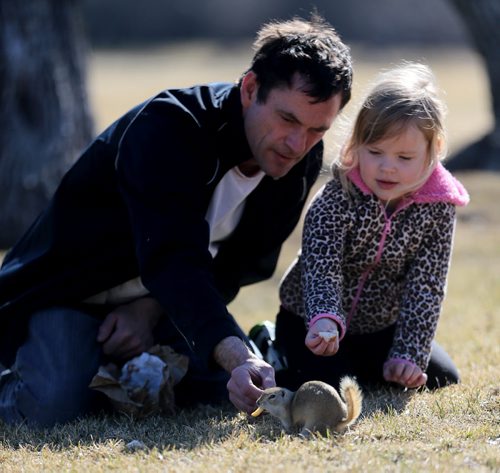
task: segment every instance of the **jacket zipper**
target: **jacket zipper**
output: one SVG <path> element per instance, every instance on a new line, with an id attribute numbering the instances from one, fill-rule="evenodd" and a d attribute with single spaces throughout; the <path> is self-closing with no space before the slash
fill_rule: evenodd
<path id="1" fill-rule="evenodd" d="M 382 203 L 379 203 L 385 219 L 385 222 L 381 237 L 379 242 L 376 256 L 374 262 L 367 267 L 363 272 L 360 278 L 355 296 L 346 320 L 346 331 L 349 326 L 358 304 L 365 284 L 368 278 L 371 273 L 379 263 L 384 249 L 386 238 L 390 231 L 391 227 L 391 222 L 395 215 L 412 203 L 410 200 L 394 211 L 390 217 L 389 217 Z"/>

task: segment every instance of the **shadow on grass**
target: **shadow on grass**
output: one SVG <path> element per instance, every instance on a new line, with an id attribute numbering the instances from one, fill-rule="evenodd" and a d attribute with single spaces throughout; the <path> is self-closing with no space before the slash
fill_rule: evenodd
<path id="1" fill-rule="evenodd" d="M 32 429 L 25 425 L 14 426 L 6 425 L 0 421 L 0 449 L 17 449 L 22 448 L 38 452 L 46 447 L 53 451 L 61 451 L 76 447 L 83 448 L 104 445 L 117 445 L 122 447 L 123 451 L 132 453 L 138 449 L 146 451 L 155 450 L 191 450 L 206 445 L 215 444 L 240 435 L 249 436 L 255 440 L 261 437 L 267 441 L 279 438 L 282 434 L 279 424 L 267 415 L 264 422 L 249 417 L 236 411 L 230 404 L 216 407 L 205 405 L 194 408 L 180 410 L 172 417 L 153 416 L 143 419 L 136 419 L 120 414 L 104 414 L 57 426 L 51 429 Z M 127 448 L 131 441 L 136 446 Z"/>
<path id="2" fill-rule="evenodd" d="M 60 451 L 77 447 L 82 448 L 103 445 L 122 447 L 123 451 L 132 453 L 138 449 L 146 451 L 155 450 L 191 450 L 207 445 L 220 443 L 241 436 L 255 441 L 270 442 L 278 441 L 287 435 L 282 431 L 279 421 L 268 414 L 256 419 L 237 413 L 230 404 L 221 406 L 199 406 L 195 408 L 179 410 L 177 414 L 171 417 L 153 416 L 139 420 L 119 414 L 90 417 L 50 429 L 34 430 L 24 425 L 18 426 L 9 426 L 1 424 L 0 444 L 3 449 L 26 448 L 37 452 L 46 447 L 53 451 Z M 404 391 L 397 388 L 375 387 L 370 389 L 364 389 L 364 399 L 362 417 L 370 417 L 378 413 L 402 413 L 415 391 Z M 134 448 L 127 448 L 131 441 L 136 444 Z"/>
<path id="3" fill-rule="evenodd" d="M 49 429 L 32 429 L 25 425 L 14 426 L 6 425 L 0 421 L 0 445 L 7 449 L 27 448 L 36 452 L 46 447 L 56 452 L 76 446 L 85 448 L 104 444 L 109 445 L 122 443 L 125 452 L 127 444 L 135 440 L 141 443 L 145 450 L 156 448 L 160 450 L 167 449 L 192 449 L 204 444 L 220 441 L 231 435 L 234 425 L 238 423 L 239 415 L 230 405 L 221 407 L 201 406 L 190 409 L 180 410 L 174 416 L 168 417 L 156 415 L 141 419 L 134 419 L 128 416 L 119 414 L 104 414 L 83 419 Z"/>
<path id="4" fill-rule="evenodd" d="M 376 413 L 381 413 L 386 414 L 393 413 L 398 414 L 404 411 L 408 403 L 417 391 L 415 390 L 405 390 L 399 387 L 392 387 L 377 385 L 363 389 L 364 398 L 362 416 L 367 417 L 373 416 Z"/>

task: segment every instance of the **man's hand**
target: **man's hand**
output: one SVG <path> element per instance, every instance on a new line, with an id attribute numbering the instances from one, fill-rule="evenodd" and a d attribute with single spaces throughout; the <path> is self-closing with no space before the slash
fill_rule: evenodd
<path id="1" fill-rule="evenodd" d="M 308 330 L 305 340 L 306 345 L 313 354 L 320 356 L 331 356 L 338 352 L 339 346 L 339 336 L 336 322 L 329 318 L 325 317 L 317 320 Z M 324 338 L 326 334 L 330 334 L 332 338 L 328 340 Z"/>
<path id="2" fill-rule="evenodd" d="M 389 360 L 384 364 L 383 371 L 384 379 L 389 382 L 395 382 L 407 388 L 416 388 L 425 384 L 428 377 L 418 366 L 408 362 L 393 360 Z"/>
<path id="3" fill-rule="evenodd" d="M 231 373 L 231 377 L 227 385 L 230 400 L 238 410 L 250 413 L 255 409 L 256 401 L 262 393 L 264 389 L 275 386 L 274 371 L 272 367 L 252 353 L 239 337 L 227 337 L 220 342 L 215 348 L 214 353 L 214 359 L 222 368 Z"/>
<path id="4" fill-rule="evenodd" d="M 256 357 L 248 360 L 244 363 L 232 370 L 230 379 L 227 385 L 229 393 L 229 398 L 236 408 L 249 414 L 255 410 L 257 400 L 266 388 L 273 387 L 276 385 L 274 378 L 274 371 L 272 367 L 261 359 Z"/>
<path id="5" fill-rule="evenodd" d="M 146 297 L 118 307 L 108 314 L 101 325 L 98 332 L 97 341 L 102 344 L 102 349 L 105 354 L 118 359 L 126 360 L 138 355 L 147 350 L 153 346 L 153 330 L 157 323 L 161 315 L 162 311 L 161 307 L 154 298 Z"/>

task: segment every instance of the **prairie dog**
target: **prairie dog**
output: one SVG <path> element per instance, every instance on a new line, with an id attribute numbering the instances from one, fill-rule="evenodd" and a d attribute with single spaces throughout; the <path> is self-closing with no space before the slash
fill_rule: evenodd
<path id="1" fill-rule="evenodd" d="M 279 418 L 286 431 L 290 432 L 295 428 L 302 428 L 300 435 L 307 436 L 314 431 L 325 434 L 327 429 L 337 432 L 341 432 L 354 422 L 361 413 L 363 396 L 360 387 L 354 379 L 349 377 L 342 377 L 340 384 L 340 394 L 330 385 L 320 381 L 310 381 L 302 384 L 296 392 L 283 388 L 278 387 L 266 389 L 257 401 L 258 408 L 251 414 L 256 417 L 265 410 L 275 417 Z"/>

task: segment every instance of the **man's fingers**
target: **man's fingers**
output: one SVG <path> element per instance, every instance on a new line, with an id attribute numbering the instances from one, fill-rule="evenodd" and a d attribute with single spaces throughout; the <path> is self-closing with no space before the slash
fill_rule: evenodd
<path id="1" fill-rule="evenodd" d="M 116 340 L 117 338 L 114 333 L 112 336 L 106 339 L 102 346 L 102 351 L 103 349 L 104 354 L 109 355 L 120 356 L 117 354 L 117 350 L 118 344 Z"/>
<path id="2" fill-rule="evenodd" d="M 266 389 L 268 388 L 275 387 L 276 385 L 276 383 L 274 375 L 274 369 L 273 372 L 271 372 L 263 377 L 262 382 L 262 386 L 261 384 L 262 389 Z"/>
<path id="3" fill-rule="evenodd" d="M 229 392 L 229 398 L 232 403 L 238 410 L 249 414 L 255 410 L 256 404 L 255 400 L 241 396 L 241 393 Z"/>
<path id="4" fill-rule="evenodd" d="M 102 347 L 105 354 L 124 359 L 130 358 L 138 355 L 147 350 L 151 346 L 148 346 L 139 338 L 122 333 L 124 332 L 115 331 L 108 340 L 104 342 Z"/>
<path id="5" fill-rule="evenodd" d="M 100 344 L 109 338 L 115 326 L 117 320 L 113 314 L 109 314 L 104 320 L 98 329 L 97 340 Z"/>
<path id="6" fill-rule="evenodd" d="M 112 339 L 111 341 L 105 342 L 102 346 L 103 353 L 114 358 L 124 360 L 135 356 L 141 353 L 136 350 L 130 350 L 123 346 L 119 343 L 115 343 Z"/>
<path id="7" fill-rule="evenodd" d="M 131 337 L 123 330 L 119 326 L 115 326 L 114 330 L 107 340 L 105 340 L 102 347 L 105 354 L 120 358 L 123 358 L 126 353 L 131 350 L 135 350 L 136 346 L 131 341 Z"/>
<path id="8" fill-rule="evenodd" d="M 255 409 L 255 402 L 262 393 L 263 392 L 252 384 L 248 376 L 248 384 L 242 384 L 232 377 L 227 384 L 227 388 L 229 393 L 229 399 L 238 410 L 250 413 Z"/>
<path id="9" fill-rule="evenodd" d="M 236 408 L 249 414 L 255 410 L 257 400 L 262 394 L 264 389 L 275 386 L 274 371 L 272 367 L 261 360 L 256 359 L 252 359 L 237 367 L 232 371 L 230 379 L 227 384 L 227 388 L 229 393 L 229 398 Z"/>
<path id="10" fill-rule="evenodd" d="M 238 409 L 238 411 L 244 412 L 248 414 L 251 414 L 255 409 L 255 402 L 253 403 L 249 403 L 242 399 L 232 393 L 229 394 L 229 399 L 234 406 Z"/>

